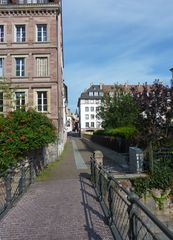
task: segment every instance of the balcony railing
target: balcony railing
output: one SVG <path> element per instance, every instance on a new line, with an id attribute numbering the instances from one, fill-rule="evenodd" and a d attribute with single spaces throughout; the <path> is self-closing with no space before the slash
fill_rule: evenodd
<path id="1" fill-rule="evenodd" d="M 130 192 L 125 188 L 114 178 L 99 165 L 96 163 L 94 155 L 91 158 L 91 180 L 94 186 L 99 200 L 101 204 L 103 210 L 106 216 L 107 222 L 109 224 L 115 238 L 115 239 L 128 240 L 169 240 L 173 239 L 173 233 L 148 210 L 138 199 L 138 198 L 134 193 Z"/>

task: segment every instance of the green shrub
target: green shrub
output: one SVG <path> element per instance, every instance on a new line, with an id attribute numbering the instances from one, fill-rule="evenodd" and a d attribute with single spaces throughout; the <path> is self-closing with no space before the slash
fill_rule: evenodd
<path id="1" fill-rule="evenodd" d="M 134 136 L 137 132 L 137 129 L 134 127 L 122 127 L 118 128 L 112 128 L 114 129 L 110 128 L 112 129 L 99 130 L 95 132 L 94 131 L 94 135 L 110 136 L 117 137 L 115 136 L 123 137 L 127 139 Z"/>
<path id="2" fill-rule="evenodd" d="M 50 119 L 45 115 L 32 110 L 28 111 L 18 110 L 17 111 L 11 112 L 5 117 L 0 117 L 0 153 L 1 151 L 0 160 L 0 170 L 1 172 L 6 169 L 11 165 L 15 165 L 19 160 L 24 157 L 27 152 L 37 149 L 55 141 L 57 137 L 56 134 L 55 128 L 52 123 Z"/>
<path id="3" fill-rule="evenodd" d="M 149 177 L 138 177 L 130 179 L 134 192 L 141 198 L 142 196 L 146 194 L 149 188 L 149 184 L 150 180 Z"/>

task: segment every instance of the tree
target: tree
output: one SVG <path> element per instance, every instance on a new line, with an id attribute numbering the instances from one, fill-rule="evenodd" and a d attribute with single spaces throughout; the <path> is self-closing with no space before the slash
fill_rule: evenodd
<path id="1" fill-rule="evenodd" d="M 138 108 L 135 101 L 134 100 L 132 95 L 124 91 L 123 88 L 117 86 L 117 87 L 112 97 L 108 94 L 103 97 L 98 115 L 103 120 L 102 125 L 105 128 L 130 127 L 135 126 L 137 117 L 139 112 L 138 113 Z"/>
<path id="2" fill-rule="evenodd" d="M 150 168 L 151 172 L 153 172 L 153 147 L 157 146 L 160 140 L 168 137 L 168 130 L 170 126 L 173 115 L 172 114 L 172 90 L 162 84 L 159 80 L 154 80 L 156 81 L 151 85 L 144 84 L 140 92 L 136 86 L 131 89 L 134 99 L 140 110 L 140 114 L 138 120 L 138 127 L 140 134 L 140 144 L 142 143 L 143 146 L 146 147 L 149 156 Z"/>

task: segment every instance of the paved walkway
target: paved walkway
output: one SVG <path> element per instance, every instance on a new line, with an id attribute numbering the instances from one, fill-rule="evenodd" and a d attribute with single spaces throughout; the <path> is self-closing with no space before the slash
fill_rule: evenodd
<path id="1" fill-rule="evenodd" d="M 113 239 L 112 235 L 109 228 L 104 222 L 104 218 L 102 210 L 99 204 L 96 200 L 96 196 L 89 180 L 89 158 L 91 153 L 79 138 L 72 138 L 74 137 L 68 139 L 67 145 L 63 155 L 62 159 L 54 168 L 50 169 L 45 179 L 41 181 L 37 181 L 31 186 L 27 192 L 7 214 L 1 221 L 0 226 L 0 240 L 88 240 L 109 240 Z"/>

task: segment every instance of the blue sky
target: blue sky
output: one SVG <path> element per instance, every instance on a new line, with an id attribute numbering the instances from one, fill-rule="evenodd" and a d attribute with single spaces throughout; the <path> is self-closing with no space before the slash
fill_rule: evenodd
<path id="1" fill-rule="evenodd" d="M 77 101 L 80 96 L 81 92 L 89 87 L 90 83 L 97 84 L 101 83 L 108 84 L 120 83 L 135 84 L 147 82 L 151 83 L 156 79 L 162 80 L 165 84 L 169 84 L 171 78 L 171 74 L 169 70 L 173 65 L 173 32 L 172 28 L 173 22 L 173 0 L 147 0 L 143 1 L 135 0 L 62 0 L 63 4 L 63 21 L 64 55 L 64 78 L 68 88 L 69 100 L 68 98 L 70 111 L 75 111 L 77 107 Z"/>

